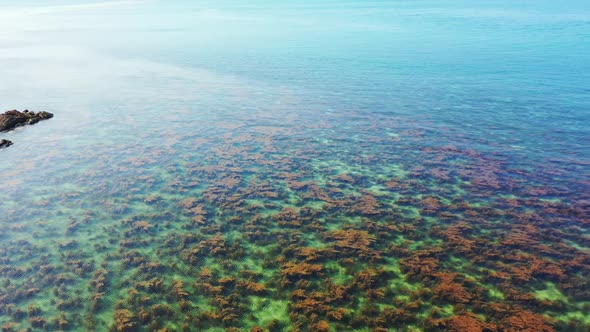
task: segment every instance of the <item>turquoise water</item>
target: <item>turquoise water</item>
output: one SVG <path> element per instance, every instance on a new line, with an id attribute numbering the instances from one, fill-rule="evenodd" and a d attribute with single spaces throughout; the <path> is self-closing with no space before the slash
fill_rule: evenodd
<path id="1" fill-rule="evenodd" d="M 590 234 L 588 220 L 590 204 L 590 7 L 585 3 L 482 1 L 285 1 L 272 3 L 264 1 L 110 1 L 99 3 L 63 1 L 0 2 L 0 108 L 55 112 L 56 118 L 0 135 L 16 144 L 0 153 L 0 324 L 7 330 L 30 329 L 118 331 L 282 330 L 518 331 L 584 331 L 590 328 Z"/>

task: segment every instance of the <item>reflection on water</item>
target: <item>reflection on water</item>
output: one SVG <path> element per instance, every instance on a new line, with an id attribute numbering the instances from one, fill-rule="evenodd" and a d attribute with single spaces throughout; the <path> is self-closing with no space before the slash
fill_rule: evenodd
<path id="1" fill-rule="evenodd" d="M 212 330 L 293 331 L 397 330 L 408 331 L 520 331 L 585 330 L 590 328 L 590 284 L 588 116 L 588 65 L 586 12 L 561 12 L 549 16 L 550 4 L 529 8 L 370 2 L 253 4 L 128 1 L 93 4 L 54 1 L 47 5 L 3 5 L 0 39 L 1 107 L 55 112 L 56 118 L 0 135 L 16 144 L 0 152 L 0 324 L 3 330 L 190 331 Z M 545 36 L 561 35 L 560 41 L 543 41 Z M 570 59 L 555 68 L 557 55 Z"/>

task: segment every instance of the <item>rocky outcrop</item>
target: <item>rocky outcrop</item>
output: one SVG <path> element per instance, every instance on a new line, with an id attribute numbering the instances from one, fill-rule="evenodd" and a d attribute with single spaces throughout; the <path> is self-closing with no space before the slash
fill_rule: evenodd
<path id="1" fill-rule="evenodd" d="M 0 131 L 6 131 L 11 130 L 17 127 L 36 123 L 40 121 L 52 118 L 54 114 L 47 112 L 37 112 L 37 113 L 26 110 L 22 112 L 16 110 L 12 110 L 4 113 L 5 114 L 0 114 Z"/>
<path id="2" fill-rule="evenodd" d="M 11 141 L 5 139 L 1 139 L 0 142 L 0 149 L 9 147 L 10 146 L 13 144 Z"/>
<path id="3" fill-rule="evenodd" d="M 15 110 L 7 111 L 3 114 L 0 114 L 0 132 L 7 131 L 14 129 L 14 128 L 26 125 L 31 125 L 43 120 L 49 119 L 53 117 L 52 113 L 42 111 L 37 113 L 26 110 L 22 112 Z M 0 141 L 0 149 L 9 147 L 13 144 L 10 140 L 2 139 Z"/>

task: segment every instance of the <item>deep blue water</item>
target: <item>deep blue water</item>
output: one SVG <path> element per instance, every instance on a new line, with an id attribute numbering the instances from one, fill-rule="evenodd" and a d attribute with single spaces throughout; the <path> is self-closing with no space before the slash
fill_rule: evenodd
<path id="1" fill-rule="evenodd" d="M 522 146 L 533 155 L 549 152 L 581 157 L 586 152 L 590 70 L 588 46 L 590 37 L 589 8 L 583 1 L 570 1 L 566 7 L 547 1 L 502 2 L 384 1 L 359 2 L 351 1 L 308 3 L 290 1 L 278 3 L 259 1 L 240 3 L 229 1 L 174 2 L 170 4 L 155 2 L 113 2 L 85 7 L 78 2 L 57 1 L 48 5 L 4 4 L 3 52 L 5 60 L 3 92 L 4 108 L 27 107 L 35 102 L 11 96 L 19 92 L 34 96 L 35 90 L 15 81 L 36 80 L 39 70 L 30 69 L 25 77 L 19 71 L 29 60 L 37 65 L 47 64 L 42 48 L 53 49 L 47 52 L 49 59 L 64 66 L 88 65 L 85 70 L 94 71 L 93 62 L 105 57 L 130 61 L 146 60 L 191 69 L 207 70 L 221 77 L 228 75 L 251 81 L 298 90 L 299 94 L 327 101 L 336 112 L 341 108 L 426 118 L 439 125 L 461 130 L 467 124 L 476 135 L 487 137 L 499 144 Z M 125 81 L 128 77 L 102 72 L 106 79 Z M 90 52 L 98 58 L 88 60 L 76 52 Z M 56 97 L 68 93 L 53 86 Z M 60 61 L 60 54 L 68 55 L 68 59 Z M 26 53 L 26 60 L 16 54 Z M 95 81 L 90 73 L 86 79 Z"/>

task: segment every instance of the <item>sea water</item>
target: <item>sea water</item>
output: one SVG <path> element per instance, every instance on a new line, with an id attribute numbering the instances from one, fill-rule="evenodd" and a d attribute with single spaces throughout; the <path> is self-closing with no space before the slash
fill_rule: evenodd
<path id="1" fill-rule="evenodd" d="M 0 134 L 15 145 L 0 151 L 0 322 L 4 330 L 189 331 L 349 331 L 586 330 L 590 328 L 590 226 L 588 222 L 590 199 L 590 7 L 583 1 L 423 1 L 43 1 L 1 1 L 0 13 L 0 108 L 53 112 L 54 119 Z"/>

